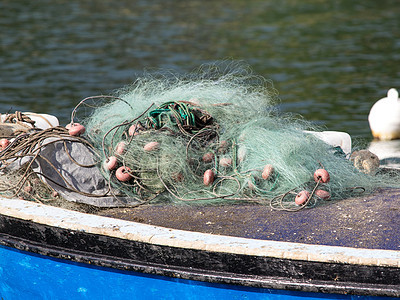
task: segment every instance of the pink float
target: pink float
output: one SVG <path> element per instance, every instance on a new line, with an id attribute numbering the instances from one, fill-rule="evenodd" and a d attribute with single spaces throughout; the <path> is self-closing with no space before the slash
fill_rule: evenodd
<path id="1" fill-rule="evenodd" d="M 117 144 L 115 152 L 120 155 L 124 154 L 124 153 L 126 150 L 126 143 L 123 141 L 122 141 Z"/>
<path id="2" fill-rule="evenodd" d="M 203 162 L 204 162 L 208 163 L 213 161 L 214 157 L 214 154 L 210 152 L 208 152 L 204 154 L 202 158 Z"/>
<path id="3" fill-rule="evenodd" d="M 136 130 L 140 127 L 135 124 L 133 125 L 131 125 L 128 131 L 129 136 L 134 136 L 139 134 L 140 133 Z"/>
<path id="4" fill-rule="evenodd" d="M 255 186 L 251 180 L 249 180 L 248 183 L 248 188 L 251 190 L 255 190 L 256 187 Z"/>
<path id="5" fill-rule="evenodd" d="M 223 157 L 225 158 L 221 158 L 219 164 L 221 165 L 219 166 L 226 167 L 231 166 L 232 164 L 232 160 L 231 158 Z"/>
<path id="6" fill-rule="evenodd" d="M 295 200 L 295 204 L 300 206 L 301 205 L 302 205 L 309 199 L 310 195 L 311 194 L 307 191 L 304 190 L 300 192 L 296 195 Z"/>
<path id="7" fill-rule="evenodd" d="M 205 171 L 203 179 L 204 185 L 208 186 L 212 184 L 214 181 L 215 174 L 214 173 L 212 170 L 209 169 Z"/>
<path id="8" fill-rule="evenodd" d="M 116 176 L 118 180 L 122 182 L 126 182 L 130 180 L 132 177 L 131 173 L 130 175 L 131 170 L 130 168 L 125 166 L 120 166 L 116 171 Z"/>
<path id="9" fill-rule="evenodd" d="M 218 149 L 218 153 L 222 153 L 220 154 L 226 153 L 226 152 L 228 149 L 228 142 L 225 140 L 224 140 L 220 142 Z"/>
<path id="10" fill-rule="evenodd" d="M 262 174 L 262 178 L 265 180 L 269 179 L 272 175 L 274 171 L 274 167 L 271 164 L 267 164 L 264 168 Z"/>
<path id="11" fill-rule="evenodd" d="M 316 182 L 320 181 L 324 183 L 325 183 L 329 182 L 330 178 L 330 176 L 328 172 L 324 169 L 319 169 L 315 171 L 314 175 L 314 179 Z"/>
<path id="12" fill-rule="evenodd" d="M 116 157 L 115 156 L 111 156 L 109 157 L 105 160 L 104 165 L 105 169 L 111 171 L 109 170 L 113 170 L 116 169 L 118 162 Z"/>
<path id="13" fill-rule="evenodd" d="M 78 123 L 72 123 L 74 124 L 69 124 L 65 127 L 68 129 L 69 135 L 74 136 L 79 136 L 85 133 L 85 127 L 82 125 Z"/>
<path id="14" fill-rule="evenodd" d="M 331 196 L 329 192 L 324 190 L 319 189 L 314 192 L 315 195 L 323 200 L 328 200 L 332 197 Z"/>
<path id="15" fill-rule="evenodd" d="M 0 139 L 0 150 L 3 150 L 9 146 L 10 142 L 8 139 L 4 138 Z"/>
<path id="16" fill-rule="evenodd" d="M 148 143 L 142 148 L 146 151 L 153 151 L 159 149 L 160 145 L 158 142 L 150 142 Z"/>

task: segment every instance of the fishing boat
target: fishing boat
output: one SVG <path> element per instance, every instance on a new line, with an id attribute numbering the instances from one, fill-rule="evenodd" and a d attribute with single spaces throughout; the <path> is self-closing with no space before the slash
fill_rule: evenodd
<path id="1" fill-rule="evenodd" d="M 142 79 L 118 96 L 96 96 L 83 99 L 72 111 L 70 124 L 65 127 L 58 126 L 58 120 L 35 115 L 15 112 L 0 122 L 1 133 L 13 138 L 0 140 L 0 253 L 0 296 L 5 299 L 339 299 L 400 297 L 399 169 L 379 167 L 379 158 L 368 150 L 351 151 L 351 137 L 346 133 L 316 131 L 306 122 L 277 114 L 272 109 L 271 92 L 252 86 L 261 79 L 234 71 L 215 80 L 215 69 L 211 68 L 211 80 L 201 74 L 200 79 Z M 91 110 L 82 124 L 77 122 L 79 111 Z M 36 127 L 42 117 L 49 120 Z"/>

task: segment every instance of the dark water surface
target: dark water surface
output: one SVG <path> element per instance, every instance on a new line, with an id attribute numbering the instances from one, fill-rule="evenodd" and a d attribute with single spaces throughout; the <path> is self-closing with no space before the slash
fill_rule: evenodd
<path id="1" fill-rule="evenodd" d="M 67 122 L 72 109 L 84 97 L 108 93 L 132 82 L 146 69 L 170 69 L 184 74 L 204 63 L 230 58 L 247 61 L 256 73 L 272 80 L 280 95 L 282 110 L 301 113 L 306 118 L 333 130 L 347 131 L 354 137 L 367 140 L 371 138 L 367 120 L 369 109 L 376 100 L 386 95 L 387 90 L 392 87 L 400 88 L 400 4 L 394 0 L 369 0 L 357 1 L 331 0 L 233 1 L 182 1 L 176 0 L 162 1 L 100 0 L 96 1 L 60 0 L 1 0 L 0 8 L 0 112 L 20 110 L 51 113 L 59 117 L 63 125 Z"/>

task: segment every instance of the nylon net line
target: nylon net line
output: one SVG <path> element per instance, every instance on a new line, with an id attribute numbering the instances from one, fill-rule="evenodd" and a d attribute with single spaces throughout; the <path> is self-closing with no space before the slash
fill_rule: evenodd
<path id="1" fill-rule="evenodd" d="M 84 144 L 93 150 L 93 164 L 105 179 L 107 189 L 101 194 L 94 192 L 90 194 L 75 190 L 89 197 L 111 196 L 117 198 L 122 195 L 136 201 L 128 206 L 150 203 L 168 203 L 192 205 L 211 205 L 244 202 L 268 205 L 273 209 L 291 211 L 312 207 L 322 202 L 349 197 L 373 190 L 378 187 L 399 187 L 398 175 L 381 172 L 366 173 L 355 166 L 339 147 L 333 147 L 308 132 L 320 129 L 298 116 L 280 113 L 275 109 L 278 102 L 277 93 L 270 82 L 254 74 L 246 67 L 234 65 L 224 68 L 215 65 L 203 67 L 190 74 L 183 76 L 168 74 L 146 75 L 114 95 L 103 95 L 84 98 L 72 111 L 69 129 L 56 128 L 19 135 L 7 148 L 0 152 L 0 158 L 5 167 L 10 161 L 26 156 L 34 157 L 24 168 L 13 173 L 21 177 L 11 185 L 8 179 L 1 179 L 3 194 L 17 197 L 32 178 L 46 178 L 46 174 L 32 172 L 31 164 L 41 155 L 39 150 L 50 137 L 71 142 L 71 128 L 77 132 L 83 127 L 83 131 L 72 137 L 73 142 Z M 73 189 L 66 178 L 64 188 Z M 12 173 L 4 171 L 3 178 Z M 77 163 L 76 159 L 71 159 L 71 163 Z"/>
<path id="2" fill-rule="evenodd" d="M 294 211 L 307 207 L 315 206 L 318 202 L 330 199 L 340 199 L 384 186 L 397 186 L 396 180 L 385 174 L 366 174 L 355 168 L 351 160 L 347 159 L 340 148 L 334 148 L 312 135 L 308 134 L 306 130 L 317 130 L 311 123 L 295 116 L 281 114 L 276 111 L 277 95 L 270 82 L 252 74 L 248 68 L 229 68 L 221 70 L 218 66 L 211 66 L 182 77 L 167 74 L 149 75 L 139 79 L 132 85 L 122 90 L 108 103 L 98 107 L 82 120 L 87 130 L 87 137 L 102 156 L 101 168 L 104 175 L 114 187 L 126 194 L 141 199 L 165 200 L 174 203 L 217 204 L 241 201 L 253 202 L 269 205 L 275 209 Z M 318 170 L 328 171 L 330 180 L 325 182 L 313 175 Z M 303 191 L 308 191 L 308 196 L 305 200 L 295 199 Z"/>

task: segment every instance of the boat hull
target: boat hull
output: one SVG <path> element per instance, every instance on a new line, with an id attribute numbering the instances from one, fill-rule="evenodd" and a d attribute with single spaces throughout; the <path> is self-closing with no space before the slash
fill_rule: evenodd
<path id="1" fill-rule="evenodd" d="M 187 280 L 169 276 L 163 276 L 96 266 L 87 264 L 79 263 L 63 259 L 56 259 L 48 256 L 40 255 L 8 247 L 0 246 L 0 252 L 2 272 L 0 283 L 0 294 L 3 299 L 294 299 L 347 299 L 352 297 L 338 294 L 325 294 L 261 288 L 214 283 L 205 281 Z M 373 299 L 377 297 L 366 297 Z"/>

